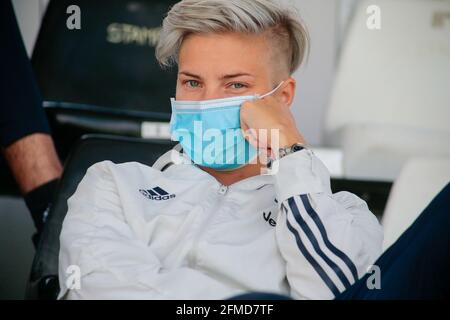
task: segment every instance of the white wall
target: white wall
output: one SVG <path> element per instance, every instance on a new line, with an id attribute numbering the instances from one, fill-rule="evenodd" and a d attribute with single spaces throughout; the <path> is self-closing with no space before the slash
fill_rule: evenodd
<path id="1" fill-rule="evenodd" d="M 302 132 L 309 143 L 313 145 L 320 145 L 322 140 L 322 134 L 324 114 L 329 97 L 334 73 L 337 43 L 338 30 L 337 25 L 339 1 L 321 0 L 286 0 L 283 2 L 293 4 L 298 10 L 310 33 L 311 43 L 310 56 L 306 62 L 294 75 L 298 85 L 296 95 L 296 99 L 292 107 L 292 111 L 297 122 L 298 128 Z"/>
<path id="2" fill-rule="evenodd" d="M 38 32 L 42 16 L 43 16 L 48 0 L 12 0 L 13 5 L 16 15 L 20 30 L 21 30 L 27 52 L 30 57 L 34 46 Z"/>

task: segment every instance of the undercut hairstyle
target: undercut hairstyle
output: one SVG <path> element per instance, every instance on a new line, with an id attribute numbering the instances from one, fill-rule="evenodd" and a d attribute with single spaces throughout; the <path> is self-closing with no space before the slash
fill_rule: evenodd
<path id="1" fill-rule="evenodd" d="M 277 61 L 282 61 L 280 55 L 285 57 L 287 71 L 292 75 L 297 70 L 308 54 L 309 46 L 309 35 L 296 10 L 292 8 L 285 8 L 273 0 L 182 0 L 174 5 L 170 10 L 164 20 L 158 43 L 156 47 L 156 57 L 160 65 L 164 68 L 172 66 L 178 63 L 178 56 L 183 41 L 189 34 L 218 33 L 232 32 L 267 36 L 270 45 L 273 49 Z"/>

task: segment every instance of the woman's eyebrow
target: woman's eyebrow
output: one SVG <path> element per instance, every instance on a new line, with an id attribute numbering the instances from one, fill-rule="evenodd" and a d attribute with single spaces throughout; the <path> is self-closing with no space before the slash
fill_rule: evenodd
<path id="1" fill-rule="evenodd" d="M 181 71 L 180 70 L 179 75 L 183 75 L 194 78 L 199 79 L 200 79 L 202 78 L 198 75 L 196 75 L 192 73 L 185 71 Z"/>
<path id="2" fill-rule="evenodd" d="M 234 78 L 242 76 L 247 76 L 254 77 L 254 76 L 248 73 L 234 73 L 232 74 L 226 74 L 221 76 L 220 79 L 222 80 Z"/>
<path id="3" fill-rule="evenodd" d="M 243 76 L 255 77 L 251 74 L 242 72 L 237 72 L 239 73 L 225 74 L 220 76 L 219 78 L 220 80 L 224 80 L 238 77 Z M 202 77 L 193 73 L 186 71 L 181 71 L 180 70 L 179 75 L 183 75 L 194 78 L 198 79 L 202 79 Z"/>

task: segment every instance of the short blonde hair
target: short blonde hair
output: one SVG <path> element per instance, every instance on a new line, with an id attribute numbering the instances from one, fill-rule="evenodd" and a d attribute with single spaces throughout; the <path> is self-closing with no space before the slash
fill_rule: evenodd
<path id="1" fill-rule="evenodd" d="M 252 34 L 267 34 L 278 54 L 285 54 L 287 59 L 287 66 L 291 75 L 300 66 L 308 52 L 309 44 L 309 38 L 307 30 L 294 10 L 285 8 L 270 0 L 183 0 L 173 6 L 165 17 L 156 50 L 156 58 L 162 67 L 168 67 L 178 63 L 178 56 L 181 45 L 185 37 L 192 33 L 211 33 L 232 32 Z"/>

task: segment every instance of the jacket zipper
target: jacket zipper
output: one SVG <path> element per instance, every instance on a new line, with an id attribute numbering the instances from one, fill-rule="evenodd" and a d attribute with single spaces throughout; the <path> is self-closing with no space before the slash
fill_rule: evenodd
<path id="1" fill-rule="evenodd" d="M 203 225 L 199 228 L 198 232 L 193 241 L 192 246 L 190 252 L 188 256 L 188 265 L 192 267 L 196 265 L 195 257 L 195 253 L 196 253 L 199 241 L 204 233 L 205 228 L 207 227 L 210 221 L 213 217 L 212 213 L 203 223 Z M 216 194 L 216 199 L 218 200 L 216 204 L 217 205 L 221 203 L 229 188 L 230 187 L 220 184 L 219 188 L 217 191 L 218 197 Z"/>

